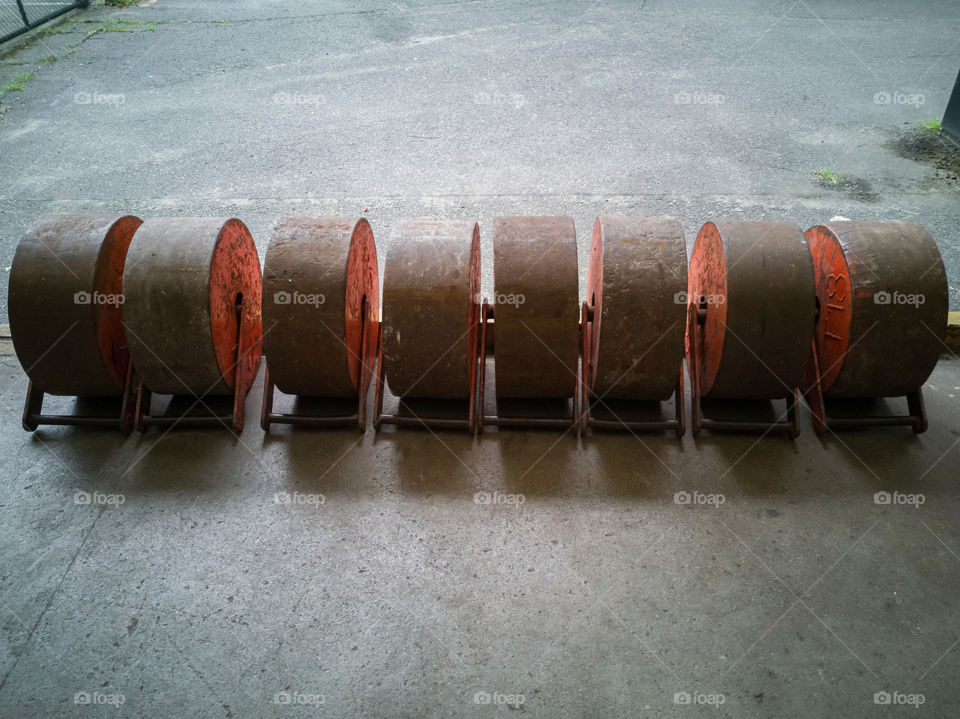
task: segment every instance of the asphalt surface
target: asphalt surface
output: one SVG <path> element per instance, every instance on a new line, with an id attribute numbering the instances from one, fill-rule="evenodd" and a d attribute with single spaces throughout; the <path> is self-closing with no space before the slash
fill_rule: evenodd
<path id="1" fill-rule="evenodd" d="M 956 460 L 960 438 L 960 361 L 944 358 L 924 387 L 931 429 L 918 436 L 902 428 L 814 436 L 804 409 L 800 438 L 600 434 L 581 438 L 548 431 L 490 431 L 475 439 L 457 432 L 260 430 L 252 420 L 238 438 L 221 429 L 121 434 L 70 428 L 20 429 L 27 380 L 7 340 L 0 339 L 0 716 L 686 717 L 913 716 L 954 718 L 960 698 L 960 525 Z M 513 214 L 564 214 L 576 218 L 583 295 L 591 226 L 598 214 L 673 215 L 682 221 L 690 247 L 702 222 L 715 219 L 787 219 L 805 228 L 833 217 L 914 219 L 931 230 L 946 262 L 952 309 L 960 308 L 956 157 L 918 125 L 941 115 L 960 66 L 960 5 L 940 2 L 618 2 L 308 3 L 161 0 L 121 10 L 97 6 L 70 15 L 51 32 L 0 49 L 0 88 L 32 74 L 0 103 L 0 267 L 8 269 L 18 240 L 38 215 L 52 211 L 238 217 L 250 226 L 262 259 L 276 218 L 293 214 L 365 215 L 374 227 L 382 271 L 394 221 L 423 215 L 480 222 L 486 292 L 492 292 L 492 217 Z M 257 417 L 261 381 L 247 400 L 248 419 Z M 52 398 L 47 411 L 72 411 L 72 400 Z"/>

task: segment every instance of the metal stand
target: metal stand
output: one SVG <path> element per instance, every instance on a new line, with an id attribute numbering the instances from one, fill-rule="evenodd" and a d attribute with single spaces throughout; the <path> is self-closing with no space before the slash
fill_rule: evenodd
<path id="1" fill-rule="evenodd" d="M 928 426 L 922 392 L 920 388 L 906 395 L 909 415 L 868 415 L 853 417 L 830 417 L 827 413 L 826 404 L 822 389 L 822 378 L 819 365 L 816 341 L 814 340 L 806 378 L 804 395 L 811 409 L 814 429 L 818 436 L 829 430 L 863 427 L 892 426 L 910 426 L 915 434 L 924 433 Z"/>
<path id="2" fill-rule="evenodd" d="M 586 302 L 582 303 L 581 321 L 581 364 L 583 369 L 580 374 L 580 417 L 578 429 L 578 436 L 589 428 L 612 430 L 638 431 L 642 432 L 675 429 L 678 438 L 682 438 L 685 432 L 683 362 L 681 358 L 678 378 L 673 395 L 675 402 L 675 418 L 660 420 L 609 420 L 593 418 L 591 411 L 591 393 L 588 386 L 593 369 L 589 359 L 592 343 L 594 308 Z"/>
<path id="3" fill-rule="evenodd" d="M 138 382 L 135 406 L 135 427 L 142 432 L 150 425 L 167 426 L 177 425 L 196 426 L 207 426 L 220 424 L 231 425 L 237 434 L 243 431 L 244 424 L 246 396 L 259 368 L 259 354 L 250 371 L 246 369 L 246 364 L 243 360 L 249 353 L 257 348 L 257 342 L 249 346 L 244 338 L 246 334 L 241 325 L 241 319 L 238 312 L 238 335 L 236 356 L 232 413 L 228 415 L 207 414 L 171 416 L 150 414 L 152 393 L 142 382 Z M 199 401 L 201 397 L 195 395 Z"/>
<path id="4" fill-rule="evenodd" d="M 495 322 L 494 313 L 494 307 L 485 299 L 481 308 L 480 361 L 478 384 L 477 407 L 477 425 L 479 430 L 483 429 L 485 425 L 500 427 L 553 429 L 569 429 L 578 427 L 579 423 L 578 392 L 574 391 L 572 411 L 569 416 L 548 417 L 544 416 L 537 417 L 533 416 L 504 417 L 497 415 L 485 415 L 484 410 L 484 397 L 487 351 L 487 338 L 488 326 Z M 581 384 L 582 369 L 578 366 L 577 387 Z"/>
<path id="5" fill-rule="evenodd" d="M 382 424 L 423 427 L 434 429 L 464 429 L 471 433 L 475 433 L 478 423 L 478 406 L 482 408 L 482 380 L 483 366 L 480 358 L 484 356 L 481 347 L 484 340 L 482 328 L 483 314 L 482 309 L 477 327 L 473 329 L 479 338 L 474 349 L 474 370 L 471 387 L 467 417 L 462 419 L 450 417 L 427 417 L 420 415 L 384 414 L 382 410 L 385 382 L 385 370 L 383 360 L 382 344 L 380 340 L 382 330 L 378 323 L 377 342 L 377 378 L 375 394 L 375 410 L 374 429 L 379 432 Z M 402 404 L 404 398 L 399 398 Z"/>
<path id="6" fill-rule="evenodd" d="M 360 432 L 364 432 L 366 428 L 366 402 L 371 380 L 372 373 L 368 373 L 368 336 L 370 322 L 364 310 L 361 321 L 360 374 L 360 386 L 357 399 L 357 409 L 355 413 L 344 415 L 336 415 L 273 413 L 275 386 L 271 380 L 269 372 L 269 357 L 266 362 L 263 399 L 260 418 L 260 425 L 265 432 L 269 432 L 270 424 L 287 424 L 306 427 L 347 427 L 355 424 Z M 379 323 L 376 322 L 377 346 L 379 346 Z"/>
<path id="7" fill-rule="evenodd" d="M 130 434 L 134 426 L 134 407 L 139 397 L 138 388 L 134 389 L 134 385 L 132 361 L 128 360 L 120 409 L 119 417 L 106 417 L 83 415 L 42 415 L 42 409 L 45 393 L 42 389 L 35 386 L 32 380 L 29 381 L 24 407 L 22 426 L 27 431 L 35 431 L 39 425 L 96 426 L 116 427 L 125 434 Z"/>
<path id="8" fill-rule="evenodd" d="M 704 325 L 706 317 L 705 309 L 694 309 L 692 304 L 688 319 L 688 366 L 690 371 L 691 393 L 691 417 L 692 433 L 695 438 L 703 428 L 712 431 L 764 433 L 773 432 L 785 433 L 792 439 L 796 438 L 800 431 L 797 407 L 799 392 L 797 388 L 784 397 L 787 407 L 787 421 L 769 421 L 714 420 L 703 417 L 701 404 L 701 376 L 702 370 L 701 361 L 703 345 Z"/>

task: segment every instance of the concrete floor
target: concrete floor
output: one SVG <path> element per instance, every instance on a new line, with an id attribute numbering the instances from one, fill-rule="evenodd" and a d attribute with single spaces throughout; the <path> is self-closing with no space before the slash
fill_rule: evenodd
<path id="1" fill-rule="evenodd" d="M 254 421 L 238 439 L 218 430 L 151 431 L 128 439 L 103 431 L 48 427 L 31 436 L 18 425 L 26 379 L 7 343 L 0 356 L 0 443 L 5 489 L 0 498 L 0 716 L 490 716 L 515 711 L 533 716 L 882 716 L 914 709 L 879 706 L 874 701 L 921 702 L 923 717 L 954 717 L 958 703 L 960 551 L 956 446 L 960 441 L 960 360 L 943 360 L 925 387 L 931 429 L 920 437 L 899 429 L 814 437 L 805 413 L 797 442 L 775 437 L 619 435 L 577 438 L 555 432 L 492 432 L 474 440 L 458 433 L 259 430 Z M 915 219 L 931 229 L 947 263 L 952 309 L 960 308 L 957 197 L 950 156 L 909 157 L 917 124 L 942 114 L 960 59 L 960 8 L 956 3 L 885 1 L 866 6 L 813 2 L 510 3 L 300 3 L 160 0 L 124 10 L 96 7 L 74 14 L 62 32 L 3 49 L 0 87 L 26 71 L 34 77 L 0 101 L 0 251 L 9 261 L 20 235 L 44 211 L 236 216 L 248 222 L 263 256 L 273 220 L 284 214 L 367 214 L 383 261 L 395 219 L 418 216 L 473 218 L 481 222 L 486 290 L 492 287 L 491 218 L 498 214 L 569 214 L 577 220 L 582 274 L 596 214 L 670 214 L 683 220 L 689 246 L 706 219 L 790 219 L 805 227 L 830 217 Z M 846 184 L 822 186 L 811 173 L 820 168 L 843 174 Z M 874 102 L 877 92 L 914 96 L 913 104 Z M 876 492 L 897 493 L 906 504 L 877 504 Z M 247 402 L 251 415 L 259 408 L 259 384 Z M 710 503 L 682 505 L 683 491 Z"/>

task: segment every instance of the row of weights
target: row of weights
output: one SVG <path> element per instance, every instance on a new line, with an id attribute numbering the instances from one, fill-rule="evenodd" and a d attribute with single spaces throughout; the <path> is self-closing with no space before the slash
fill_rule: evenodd
<path id="1" fill-rule="evenodd" d="M 495 217 L 493 224 L 494 295 L 482 297 L 480 235 L 477 222 L 449 220 L 406 220 L 395 224 L 384 271 L 382 305 L 374 232 L 363 217 L 287 217 L 275 223 L 262 274 L 253 238 L 238 219 L 83 216 L 44 216 L 22 237 L 10 271 L 9 306 L 11 332 L 17 355 L 29 378 L 23 425 L 31 431 L 41 424 L 111 424 L 126 432 L 153 424 L 222 424 L 242 430 L 246 397 L 264 354 L 267 363 L 260 425 L 357 426 L 364 430 L 369 386 L 376 383 L 374 428 L 387 424 L 478 430 L 486 426 L 547 427 L 685 431 L 683 358 L 688 366 L 693 429 L 798 433 L 797 405 L 801 391 L 808 398 L 816 431 L 859 425 L 909 425 L 918 433 L 927 428 L 921 389 L 940 355 L 947 314 L 947 276 L 935 242 L 921 226 L 908 222 L 831 222 L 804 231 L 787 222 L 707 222 L 700 230 L 688 261 L 682 226 L 672 218 L 602 216 L 593 224 L 586 301 L 579 302 L 576 233 L 570 217 Z M 120 397 L 119 416 L 42 414 L 43 395 Z M 826 399 L 906 396 L 909 414 L 829 416 Z M 739 410 L 758 400 L 786 400 L 784 414 L 753 419 L 707 418 L 700 398 L 733 400 Z M 187 410 L 152 414 L 152 393 L 191 397 Z M 274 412 L 277 391 L 312 400 L 308 411 Z M 497 411 L 485 412 L 485 385 L 491 353 Z M 394 415 L 382 412 L 386 387 L 401 400 Z M 214 411 L 216 395 L 233 395 L 232 412 Z M 658 404 L 674 398 L 674 416 L 664 416 Z"/>

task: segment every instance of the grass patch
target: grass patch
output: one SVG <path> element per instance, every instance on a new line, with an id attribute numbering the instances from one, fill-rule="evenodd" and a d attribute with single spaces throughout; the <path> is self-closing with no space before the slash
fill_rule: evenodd
<path id="1" fill-rule="evenodd" d="M 76 18 L 70 17 L 55 26 L 48 28 L 43 31 L 43 36 L 49 36 L 63 34 L 67 34 L 73 31 L 73 26 L 76 22 Z"/>
<path id="2" fill-rule="evenodd" d="M 90 29 L 85 32 L 86 36 L 90 37 L 99 33 L 118 32 L 155 31 L 156 27 L 161 22 L 156 20 L 151 21 L 131 20 L 114 19 L 106 22 L 100 22 Z"/>
<path id="3" fill-rule="evenodd" d="M 137 4 L 141 0 L 105 0 L 104 4 L 108 6 L 114 7 L 123 8 L 129 7 Z"/>
<path id="4" fill-rule="evenodd" d="M 22 73 L 17 75 L 16 81 L 4 87 L 3 90 L 4 94 L 9 92 L 22 91 L 26 82 L 28 81 L 33 77 L 32 73 Z"/>
<path id="5" fill-rule="evenodd" d="M 858 201 L 866 203 L 877 203 L 880 199 L 879 194 L 874 191 L 870 182 L 864 179 L 852 176 L 847 176 L 824 169 L 811 172 L 813 176 L 817 178 L 818 184 L 833 191 L 850 197 Z"/>
<path id="6" fill-rule="evenodd" d="M 824 169 L 820 169 L 813 172 L 812 174 L 822 182 L 834 185 L 838 184 L 843 180 L 843 176 L 841 174 L 829 171 Z"/>
<path id="7" fill-rule="evenodd" d="M 52 55 L 40 59 L 40 63 L 44 65 L 53 63 L 57 62 L 57 58 Z"/>
<path id="8" fill-rule="evenodd" d="M 940 119 L 934 119 L 920 124 L 923 129 L 937 132 L 941 130 L 941 123 Z"/>

